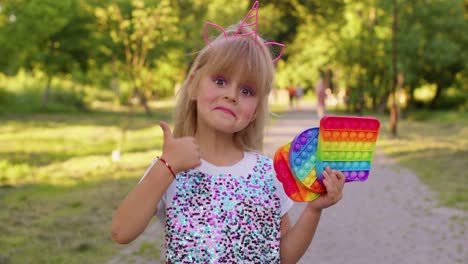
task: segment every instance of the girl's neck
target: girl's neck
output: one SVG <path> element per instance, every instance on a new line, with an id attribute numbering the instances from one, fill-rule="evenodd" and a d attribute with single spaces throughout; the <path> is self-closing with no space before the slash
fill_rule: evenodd
<path id="1" fill-rule="evenodd" d="M 197 131 L 195 137 L 197 141 L 200 148 L 201 154 L 203 159 L 212 164 L 218 166 L 229 166 L 235 164 L 242 159 L 244 155 L 244 151 L 238 146 L 234 142 L 233 135 L 218 133 L 202 133 Z"/>

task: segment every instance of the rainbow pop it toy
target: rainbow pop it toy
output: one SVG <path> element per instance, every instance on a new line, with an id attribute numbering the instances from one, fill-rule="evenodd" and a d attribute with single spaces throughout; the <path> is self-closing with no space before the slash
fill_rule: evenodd
<path id="1" fill-rule="evenodd" d="M 296 180 L 300 182 L 303 186 L 316 193 L 321 193 L 325 192 L 324 186 L 316 182 L 317 177 L 315 168 L 316 164 L 316 157 L 319 132 L 319 128 L 309 128 L 298 134 L 293 140 L 291 144 L 291 148 L 289 151 L 289 164 L 292 172 Z"/>
<path id="2" fill-rule="evenodd" d="M 326 166 L 343 172 L 347 182 L 358 181 L 364 181 L 368 178 L 380 126 L 380 122 L 376 119 L 371 117 L 327 116 L 320 120 L 320 128 L 310 128 L 303 131 L 296 136 L 292 142 L 280 147 L 275 153 L 274 166 L 277 177 L 282 184 L 287 195 L 295 201 L 300 202 L 312 201 L 327 191 L 322 183 L 322 172 Z"/>
<path id="3" fill-rule="evenodd" d="M 370 117 L 332 116 L 327 116 L 321 119 L 320 124 L 319 139 L 317 155 L 316 168 L 319 180 L 321 181 L 321 173 L 327 165 L 332 169 L 341 170 L 346 178 L 346 182 L 357 181 L 364 181 L 368 178 L 372 160 L 376 144 L 380 123 L 377 119 Z"/>
<path id="4" fill-rule="evenodd" d="M 303 202 L 310 201 L 314 200 L 319 197 L 319 193 L 315 193 L 308 189 L 295 179 L 291 172 L 289 164 L 289 158 L 290 142 L 277 150 L 274 157 L 274 167 L 278 179 L 282 184 L 286 194 L 293 200 L 297 202 Z M 316 180 L 317 184 L 315 185 L 320 185 Z"/>

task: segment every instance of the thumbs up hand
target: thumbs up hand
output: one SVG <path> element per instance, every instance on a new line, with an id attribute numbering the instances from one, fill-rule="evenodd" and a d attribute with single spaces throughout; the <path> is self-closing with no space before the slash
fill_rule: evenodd
<path id="1" fill-rule="evenodd" d="M 163 132 L 164 139 L 163 148 L 163 152 L 162 157 L 171 165 L 173 169 L 176 174 L 180 172 L 188 169 L 193 168 L 201 164 L 201 155 L 197 141 L 194 137 L 190 137 L 174 138 L 171 130 L 169 126 L 164 122 L 162 120 L 159 124 Z"/>

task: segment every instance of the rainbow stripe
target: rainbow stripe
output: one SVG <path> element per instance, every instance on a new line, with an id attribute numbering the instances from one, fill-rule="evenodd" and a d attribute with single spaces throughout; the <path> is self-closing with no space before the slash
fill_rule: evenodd
<path id="1" fill-rule="evenodd" d="M 327 165 L 332 169 L 341 170 L 345 176 L 347 182 L 354 181 L 364 181 L 368 178 L 380 126 L 380 122 L 376 119 L 371 117 L 331 116 L 326 116 L 320 120 L 319 142 L 318 142 L 316 166 L 317 177 L 320 181 L 322 177 L 322 172 Z"/>

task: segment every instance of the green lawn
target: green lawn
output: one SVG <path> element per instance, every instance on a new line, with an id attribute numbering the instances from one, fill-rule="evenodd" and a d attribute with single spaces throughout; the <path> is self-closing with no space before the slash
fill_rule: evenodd
<path id="1" fill-rule="evenodd" d="M 126 122 L 126 114 L 109 112 L 74 114 L 52 114 L 4 115 L 0 116 L 0 205 L 0 263 L 102 263 L 116 253 L 119 248 L 110 240 L 108 229 L 112 214 L 118 204 L 135 184 L 153 158 L 161 152 L 162 134 L 157 120 L 170 120 L 170 109 L 158 109 L 153 117 L 148 117 L 142 113 L 138 113 L 132 118 L 124 137 L 121 128 Z M 111 152 L 120 145 L 123 137 L 121 161 L 112 162 Z"/>
<path id="2" fill-rule="evenodd" d="M 408 114 L 401 119 L 398 125 L 398 136 L 394 139 L 390 134 L 390 124 L 387 116 L 378 117 L 382 121 L 381 134 L 378 140 L 378 148 L 386 154 L 397 159 L 402 165 L 411 169 L 427 184 L 437 193 L 440 204 L 468 211 L 468 113 L 446 112 L 428 112 L 422 111 Z"/>

